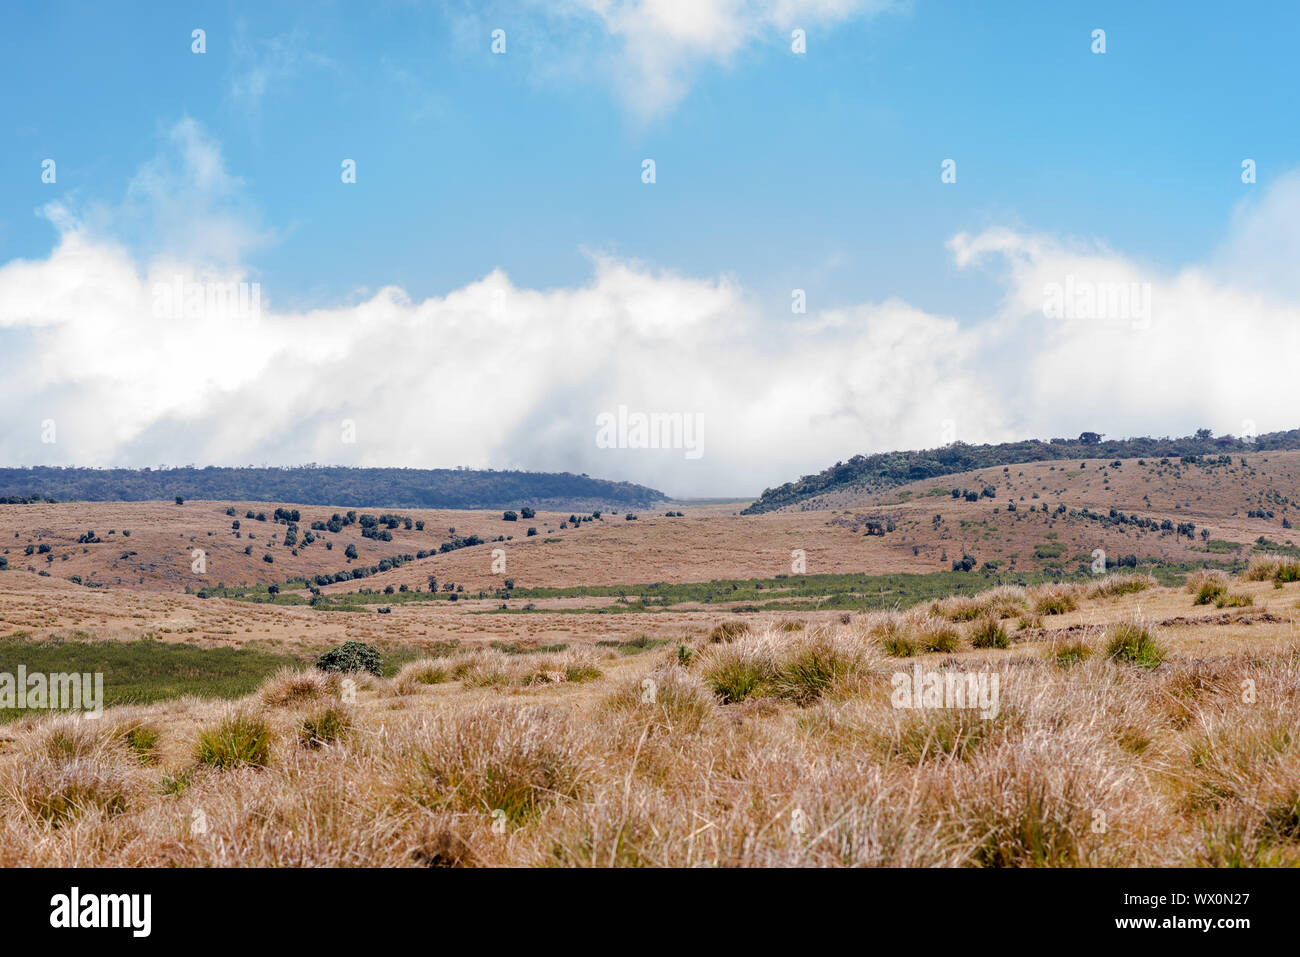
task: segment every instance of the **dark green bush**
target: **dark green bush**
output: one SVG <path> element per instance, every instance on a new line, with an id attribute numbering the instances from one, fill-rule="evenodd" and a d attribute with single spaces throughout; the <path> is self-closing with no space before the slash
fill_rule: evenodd
<path id="1" fill-rule="evenodd" d="M 321 655 L 316 662 L 316 668 L 328 672 L 358 672 L 365 671 L 377 676 L 382 676 L 382 659 L 377 649 L 362 642 L 353 640 L 348 642 Z"/>

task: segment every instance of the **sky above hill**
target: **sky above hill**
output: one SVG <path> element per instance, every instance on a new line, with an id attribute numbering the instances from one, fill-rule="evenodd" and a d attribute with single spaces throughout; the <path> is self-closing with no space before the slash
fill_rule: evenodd
<path id="1" fill-rule="evenodd" d="M 648 484 L 678 495 L 748 495 L 861 452 L 1060 435 L 1270 431 L 1300 425 L 1300 138 L 1295 4 L 886 2 L 882 0 L 575 0 L 429 4 L 383 1 L 372 4 L 33 4 L 0 10 L 0 374 L 8 387 L 0 418 L 3 465 L 330 464 L 566 470 Z M 638 448 L 637 415 L 679 416 L 686 429 L 663 448 Z M 230 284 L 247 283 L 243 308 L 222 303 Z"/>

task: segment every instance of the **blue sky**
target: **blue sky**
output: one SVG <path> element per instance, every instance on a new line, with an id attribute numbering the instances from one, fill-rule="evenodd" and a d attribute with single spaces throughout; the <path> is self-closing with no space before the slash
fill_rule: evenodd
<path id="1" fill-rule="evenodd" d="M 57 158 L 59 194 L 116 202 L 136 169 L 157 151 L 162 133 L 183 114 L 199 119 L 219 142 L 262 226 L 277 236 L 255 259 L 286 306 L 329 299 L 395 282 L 417 297 L 443 293 L 501 267 L 517 282 L 542 287 L 579 281 L 591 272 L 583 249 L 601 250 L 695 273 L 727 273 L 786 298 L 791 285 L 814 285 L 819 305 L 898 295 L 924 307 L 961 315 L 966 297 L 990 292 L 982 277 L 958 274 L 942 247 L 949 235 L 1007 221 L 1103 239 L 1116 248 L 1166 264 L 1210 251 L 1240 194 L 1239 162 L 1250 155 L 1268 177 L 1297 157 L 1298 59 L 1293 47 L 1300 16 L 1294 4 L 1254 4 L 1238 13 L 1198 3 L 919 3 L 809 29 L 808 54 L 793 56 L 786 31 L 770 28 L 726 63 L 701 62 L 681 103 L 648 119 L 630 113 L 599 69 L 546 78 L 548 60 L 595 61 L 619 45 L 580 18 L 549 18 L 523 3 L 480 14 L 441 4 L 379 3 L 364 14 L 355 4 L 101 4 L 14 5 L 5 11 L 3 111 L 10 146 L 0 159 L 0 257 L 47 253 L 57 237 L 32 211 L 51 198 L 38 176 L 42 158 Z M 339 161 L 358 161 L 357 189 L 340 189 Z M 648 190 L 638 178 L 643 157 L 656 158 L 658 182 Z M 938 183 L 940 161 L 958 160 L 956 188 Z M 490 54 L 490 28 L 507 30 L 507 55 Z M 1107 29 L 1107 54 L 1090 53 L 1091 29 Z M 207 30 L 207 54 L 190 53 L 190 30 Z M 264 92 L 246 91 L 259 70 L 266 74 Z"/>
<path id="2" fill-rule="evenodd" d="M 416 303 L 451 296 L 500 270 L 515 290 L 590 289 L 604 261 L 734 289 L 746 308 L 763 316 L 738 334 L 783 336 L 793 288 L 807 290 L 809 313 L 832 321 L 891 300 L 965 330 L 987 321 L 1017 295 L 1006 250 L 964 265 L 953 252 L 952 237 L 1003 230 L 1101 250 L 1159 281 L 1223 259 L 1243 216 L 1298 163 L 1296 5 L 1266 2 L 1239 9 L 1203 3 L 1007 3 L 709 0 L 657 15 L 643 3 L 616 3 L 602 15 L 579 1 L 549 4 L 144 4 L 50 3 L 7 6 L 0 38 L 0 115 L 7 147 L 0 156 L 0 264 L 51 257 L 69 226 L 48 208 L 53 203 L 102 247 L 121 248 L 143 274 L 158 259 L 222 260 L 261 284 L 268 305 L 290 314 L 359 304 L 392 285 Z M 723 463 L 657 465 L 648 470 L 630 460 L 602 470 L 704 493 L 737 492 L 892 441 L 931 445 L 929 426 L 890 431 L 877 426 L 770 462 L 731 489 Z M 188 412 L 136 425 L 92 457 L 123 463 L 158 454 Z M 188 200 L 194 169 L 176 158 L 178 124 L 191 123 L 219 171 L 219 187 Z M 472 450 L 472 464 L 599 468 L 581 456 L 504 454 L 500 442 Z M 962 432 L 989 438 L 1055 424 L 988 411 Z M 861 413 L 861 387 L 841 384 L 811 418 Z M 217 220 L 238 238 L 187 245 Z M 192 454 L 238 459 L 264 450 L 201 447 Z M 23 443 L 5 450 L 28 465 L 50 451 Z M 790 26 L 807 29 L 807 54 L 790 52 Z M 1256 160 L 1259 184 L 1242 185 L 1241 161 Z M 357 161 L 357 183 L 340 183 L 342 159 Z M 957 183 L 940 183 L 940 162 L 957 161 Z M 505 29 L 508 52 L 493 56 L 490 32 Z M 191 53 L 192 29 L 206 30 L 206 54 Z M 642 159 L 655 159 L 657 182 L 641 183 Z M 57 183 L 40 181 L 45 158 L 57 160 Z M 1094 28 L 1106 30 L 1105 55 L 1090 52 Z M 0 333 L 11 346 L 30 333 L 14 324 Z M 715 18 L 706 27 L 690 22 L 692 6 Z M 1164 432 L 1184 424 L 1164 408 Z M 375 457 L 402 457 L 401 447 L 388 444 Z"/>

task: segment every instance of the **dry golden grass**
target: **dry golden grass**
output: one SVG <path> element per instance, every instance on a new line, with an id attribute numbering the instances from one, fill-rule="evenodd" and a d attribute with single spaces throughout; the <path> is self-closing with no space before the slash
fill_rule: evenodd
<path id="1" fill-rule="evenodd" d="M 959 647 L 926 654 L 923 637 L 960 627 L 926 613 L 858 615 L 849 625 L 817 623 L 789 632 L 776 621 L 717 644 L 700 634 L 688 665 L 668 646 L 629 658 L 599 657 L 587 648 L 516 656 L 479 648 L 410 664 L 394 679 L 362 678 L 355 704 L 341 702 L 341 681 L 311 672 L 278 674 L 241 703 L 182 701 L 110 710 L 101 719 L 29 718 L 8 726 L 0 767 L 0 864 L 111 866 L 698 866 L 973 866 L 1300 865 L 1300 652 L 1286 628 L 1258 631 L 1238 653 L 1187 656 L 1183 630 L 1218 626 L 1140 622 L 1130 601 L 1186 609 L 1186 596 L 1164 588 L 1110 597 L 1104 588 L 1075 612 L 1046 618 L 1061 627 L 1012 637 L 1012 649 Z M 998 709 L 989 718 L 970 708 L 897 708 L 892 684 L 914 668 L 998 680 Z M 915 665 L 887 654 L 889 635 L 914 644 Z M 970 630 L 1008 628 L 987 602 Z M 213 735 L 222 742 L 235 761 L 210 759 Z M 1158 662 L 1142 634 L 1167 656 Z"/>
<path id="2" fill-rule="evenodd" d="M 1143 576 L 1108 576 L 1084 585 L 1004 586 L 899 612 L 785 609 L 739 615 L 719 604 L 665 613 L 569 614 L 603 599 L 542 599 L 550 614 L 486 616 L 497 600 L 394 605 L 391 615 L 354 614 L 191 597 L 190 549 L 205 545 L 230 584 L 342 568 L 341 547 L 355 540 L 363 562 L 438 545 L 449 526 L 489 538 L 506 531 L 498 513 L 409 512 L 428 527 L 384 545 L 344 532 L 331 551 L 277 549 L 274 567 L 244 554 L 222 503 L 0 506 L 0 535 L 14 539 L 0 597 L 0 632 L 76 641 L 79 634 L 236 646 L 255 640 L 304 649 L 352 640 L 430 647 L 391 679 L 357 676 L 357 700 L 345 703 L 339 677 L 286 669 L 238 703 L 187 699 L 111 709 L 99 721 L 31 717 L 0 727 L 0 865 L 165 866 L 815 866 L 1300 865 L 1300 654 L 1295 643 L 1300 562 L 1267 556 L 1236 582 L 1217 572 L 1198 579 L 1214 609 Z M 1292 478 L 1300 453 L 1279 453 L 1245 476 L 1190 469 L 1175 477 L 1127 462 L 1118 470 L 1037 464 L 942 482 L 999 485 L 998 500 L 955 501 L 919 482 L 889 507 L 899 532 L 866 537 L 829 511 L 738 517 L 735 506 L 692 507 L 685 518 L 609 522 L 559 530 L 559 513 L 538 515 L 539 536 L 509 543 L 510 573 L 522 585 L 614 584 L 768 576 L 788 570 L 791 548 L 806 549 L 810 571 L 869 573 L 947 569 L 967 527 L 977 555 L 1035 568 L 1034 547 L 1050 539 L 1072 556 L 1093 550 L 1184 560 L 1206 557 L 1195 541 L 1004 507 L 1012 499 L 1185 517 L 1233 542 L 1278 534 L 1277 524 L 1241 517 L 1241 497 Z M 896 708 L 892 682 L 915 668 L 948 676 L 998 678 L 999 708 L 988 718 L 969 708 Z M 368 587 L 454 580 L 472 590 L 500 587 L 485 556 L 491 545 L 434 556 L 366 580 Z M 31 574 L 19 547 L 32 539 L 55 545 L 51 579 Z M 643 636 L 670 642 L 625 658 L 593 643 Z M 62 576 L 93 573 L 112 590 L 76 586 Z M 565 650 L 509 654 L 487 646 L 497 639 L 516 651 L 567 643 Z M 73 544 L 90 527 L 107 540 L 84 551 Z M 334 510 L 303 507 L 305 520 Z"/>

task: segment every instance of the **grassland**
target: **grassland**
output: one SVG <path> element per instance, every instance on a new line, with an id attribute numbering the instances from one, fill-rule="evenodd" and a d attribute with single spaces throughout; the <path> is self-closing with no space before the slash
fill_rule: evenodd
<path id="1" fill-rule="evenodd" d="M 535 537 L 491 513 L 414 512 L 382 542 L 348 526 L 294 547 L 266 542 L 287 526 L 229 516 L 274 512 L 265 502 L 0 505 L 0 553 L 0 671 L 103 671 L 109 707 L 101 718 L 7 713 L 0 728 L 0 864 L 403 866 L 524 865 L 1264 866 L 1300 864 L 1300 741 L 1294 731 L 1300 696 L 1300 556 L 1287 526 L 1300 455 L 1273 452 L 1209 469 L 1170 463 L 1042 463 L 954 480 L 967 489 L 997 485 L 997 497 L 957 497 L 932 482 L 798 511 L 741 516 L 735 503 L 683 506 L 683 515 L 624 518 L 537 514 Z M 900 707 L 896 683 L 914 676 L 999 691 L 995 708 Z M 319 653 L 353 640 L 375 647 L 383 660 L 381 675 L 328 675 L 311 667 Z M 319 586 L 316 578 L 365 567 L 366 576 Z M 442 551 L 439 543 L 472 535 L 483 544 Z M 303 509 L 302 531 L 331 511 Z M 1117 569 L 1095 574 L 1098 548 Z M 205 551 L 207 572 L 193 572 L 194 549 Z M 792 554 L 806 557 L 808 574 L 792 573 Z M 499 548 L 509 569 L 491 570 Z"/>

